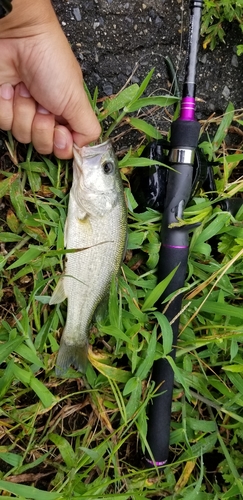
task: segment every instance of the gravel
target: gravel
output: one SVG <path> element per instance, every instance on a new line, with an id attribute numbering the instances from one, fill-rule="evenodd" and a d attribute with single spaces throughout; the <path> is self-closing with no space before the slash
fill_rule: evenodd
<path id="1" fill-rule="evenodd" d="M 118 92 L 126 82 L 138 62 L 138 67 L 131 81 L 140 83 L 152 67 L 156 69 L 148 92 L 164 93 L 169 91 L 168 79 L 164 62 L 164 57 L 169 55 L 176 66 L 179 82 L 183 83 L 188 32 L 189 0 L 180 3 L 175 0 L 152 0 L 123 2 L 119 0 L 83 0 L 82 2 L 74 0 L 53 0 L 54 7 L 75 54 L 81 64 L 86 82 L 92 92 L 97 84 L 100 97 Z M 201 40 L 198 57 L 197 80 L 197 111 L 200 117 L 207 116 L 214 111 L 220 114 L 224 111 L 230 98 L 236 108 L 243 108 L 242 86 L 243 74 L 243 66 L 240 62 L 240 58 L 236 54 L 236 47 L 241 39 L 241 34 L 238 24 L 227 24 L 223 27 L 226 31 L 225 43 L 221 43 L 214 51 L 203 49 L 203 40 Z"/>

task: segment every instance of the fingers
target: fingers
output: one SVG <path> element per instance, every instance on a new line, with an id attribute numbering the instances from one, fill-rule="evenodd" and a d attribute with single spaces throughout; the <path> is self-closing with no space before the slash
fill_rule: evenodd
<path id="1" fill-rule="evenodd" d="M 53 136 L 55 124 L 55 118 L 53 114 L 49 113 L 50 112 L 38 104 L 37 106 L 36 113 L 35 113 L 32 124 L 31 133 L 32 142 L 36 150 L 40 153 L 45 155 L 52 153 L 53 149 Z"/>
<path id="2" fill-rule="evenodd" d="M 29 91 L 23 83 L 19 83 L 15 88 L 14 94 L 13 113 L 13 120 L 11 129 L 14 136 L 18 141 L 22 143 L 27 144 L 31 142 L 31 135 L 32 125 L 36 111 L 36 104 L 34 99 L 30 95 Z"/>
<path id="3" fill-rule="evenodd" d="M 61 159 L 68 159 L 72 158 L 73 154 L 73 140 L 71 132 L 64 126 L 59 124 L 55 126 L 54 133 L 54 138 L 53 136 L 54 147 L 53 151 L 56 156 Z"/>
<path id="4" fill-rule="evenodd" d="M 68 159 L 72 158 L 73 154 L 72 150 L 73 146 L 73 141 L 71 133 L 66 127 L 55 123 L 55 116 L 47 110 L 38 104 L 32 125 L 31 136 L 33 145 L 38 152 L 44 155 L 54 153 L 59 159 Z"/>
<path id="5" fill-rule="evenodd" d="M 92 109 L 86 93 L 83 87 L 78 86 L 78 95 L 72 94 L 72 99 L 68 103 L 62 115 L 67 121 L 71 127 L 73 140 L 77 145 L 79 147 L 86 145 L 98 139 L 101 133 L 101 128 L 98 120 L 93 110 Z"/>
<path id="6" fill-rule="evenodd" d="M 14 96 L 13 111 L 12 132 L 15 138 L 20 142 L 26 144 L 32 142 L 37 151 L 42 154 L 50 154 L 53 150 L 53 137 L 55 122 L 55 117 L 44 108 L 36 103 L 23 83 L 22 82 L 15 87 Z"/>
<path id="7" fill-rule="evenodd" d="M 13 118 L 13 108 L 14 90 L 11 84 L 7 83 L 6 83 L 0 86 L 0 129 L 5 130 L 11 130 L 12 126 Z"/>
<path id="8" fill-rule="evenodd" d="M 11 130 L 15 138 L 21 143 L 26 144 L 32 142 L 36 150 L 41 154 L 50 154 L 53 152 L 59 159 L 70 159 L 73 155 L 73 141 L 80 147 L 81 147 L 98 139 L 101 131 L 100 126 L 95 114 L 92 110 L 86 94 L 84 90 L 80 92 L 79 96 L 70 103 L 61 117 L 60 122 L 68 123 L 67 127 L 55 121 L 55 115 L 43 107 L 39 105 L 31 95 L 23 82 L 21 82 L 14 87 L 10 84 L 6 83 L 0 86 L 0 129 L 5 130 Z M 72 103 L 76 103 L 75 107 Z"/>
<path id="9" fill-rule="evenodd" d="M 0 129 L 5 130 L 11 130 L 14 137 L 21 143 L 26 144 L 32 142 L 36 150 L 41 154 L 50 154 L 53 152 L 59 159 L 67 159 L 72 158 L 73 139 L 70 131 L 65 126 L 57 125 L 56 128 L 55 116 L 47 110 L 35 102 L 25 85 L 21 81 L 15 88 L 10 84 L 6 83 L 0 86 Z"/>

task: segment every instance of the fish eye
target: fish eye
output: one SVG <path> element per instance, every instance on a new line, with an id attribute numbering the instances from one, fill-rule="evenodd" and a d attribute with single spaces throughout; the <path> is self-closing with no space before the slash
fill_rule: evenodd
<path id="1" fill-rule="evenodd" d="M 106 162 L 102 165 L 103 167 L 104 173 L 108 175 L 109 174 L 111 174 L 114 170 L 114 164 L 111 162 Z"/>

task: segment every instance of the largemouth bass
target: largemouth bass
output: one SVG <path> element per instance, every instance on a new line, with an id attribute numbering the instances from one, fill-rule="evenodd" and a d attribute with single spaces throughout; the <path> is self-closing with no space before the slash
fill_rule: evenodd
<path id="1" fill-rule="evenodd" d="M 66 253 L 65 273 L 59 280 L 49 304 L 56 304 L 68 299 L 66 324 L 62 336 L 56 364 L 56 376 L 62 375 L 67 369 L 71 365 L 85 374 L 87 363 L 88 335 L 89 325 L 98 306 L 108 291 L 113 276 L 117 275 L 121 264 L 125 248 L 127 229 L 127 221 L 123 187 L 115 155 L 111 143 L 108 141 L 99 145 L 79 148 L 74 145 L 73 180 L 70 195 L 64 237 L 64 244 L 67 249 L 80 249 L 76 253 Z"/>

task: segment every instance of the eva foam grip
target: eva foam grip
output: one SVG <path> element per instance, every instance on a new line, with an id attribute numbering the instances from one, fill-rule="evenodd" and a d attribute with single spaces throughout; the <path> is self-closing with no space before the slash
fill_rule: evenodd
<path id="1" fill-rule="evenodd" d="M 178 119 L 172 123 L 171 128 L 171 148 L 187 148 L 195 150 L 198 144 L 198 140 L 200 131 L 200 124 L 196 121 L 192 121 L 182 120 Z"/>
<path id="2" fill-rule="evenodd" d="M 149 466 L 154 467 L 154 465 L 161 466 L 165 464 L 168 459 L 170 434 L 171 408 L 173 392 L 174 378 L 174 373 L 172 368 L 167 359 L 163 358 L 155 361 L 153 368 L 152 379 L 155 383 L 155 387 L 162 386 L 158 389 L 157 394 L 153 399 L 150 404 L 148 415 L 148 430 L 147 439 L 153 456 L 153 461 L 147 453 L 146 458 Z M 160 276 L 161 281 L 173 269 L 178 265 L 177 271 L 157 304 L 159 310 L 163 311 L 164 307 L 163 300 L 174 291 L 179 289 L 184 285 L 187 269 L 188 247 L 175 249 L 162 246 L 160 256 L 160 265 L 162 269 Z M 170 321 L 181 311 L 182 294 L 178 294 L 171 302 L 165 313 L 166 318 Z M 175 349 L 177 341 L 179 317 L 172 323 L 173 339 L 173 349 L 170 355 L 174 360 L 175 357 Z"/>

